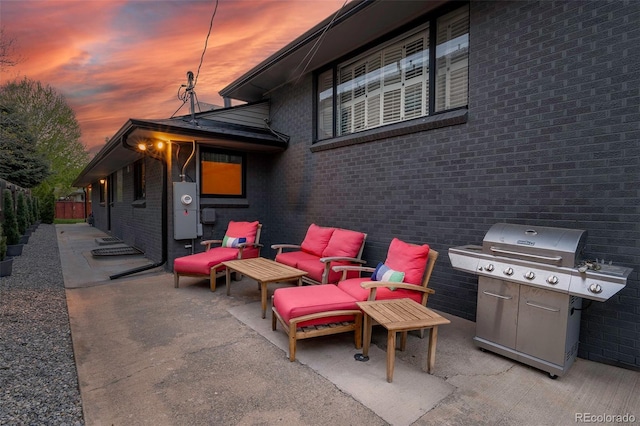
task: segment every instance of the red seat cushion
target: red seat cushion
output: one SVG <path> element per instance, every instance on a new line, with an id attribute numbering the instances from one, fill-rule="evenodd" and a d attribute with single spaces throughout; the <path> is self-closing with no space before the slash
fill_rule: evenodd
<path id="1" fill-rule="evenodd" d="M 342 229 L 335 229 L 328 244 L 322 253 L 322 257 L 346 257 L 357 258 L 363 243 L 365 237 L 363 233 Z"/>
<path id="2" fill-rule="evenodd" d="M 319 282 L 323 281 L 322 280 L 322 275 L 324 271 L 325 265 L 324 263 L 320 262 L 318 256 L 313 259 L 298 261 L 296 268 L 303 270 L 307 272 L 307 277 Z"/>
<path id="3" fill-rule="evenodd" d="M 259 223 L 258 221 L 250 222 L 240 222 L 230 221 L 228 225 L 227 230 L 225 236 L 236 238 L 247 238 L 246 243 L 254 243 L 257 233 Z"/>
<path id="4" fill-rule="evenodd" d="M 283 252 L 276 256 L 275 260 L 280 263 L 296 268 L 298 268 L 298 264 L 301 262 L 310 261 L 314 261 L 320 264 L 318 256 L 308 253 L 300 251 L 293 251 L 291 252 Z"/>
<path id="5" fill-rule="evenodd" d="M 362 288 L 360 284 L 365 281 L 370 281 L 370 278 L 351 278 L 338 283 L 337 287 L 342 291 L 359 301 L 366 301 L 369 296 L 370 290 Z M 420 292 L 401 289 L 397 289 L 393 291 L 387 288 L 382 287 L 377 289 L 376 296 L 376 300 L 398 299 L 405 298 L 410 298 L 418 303 L 422 303 L 422 293 Z"/>
<path id="6" fill-rule="evenodd" d="M 429 251 L 429 245 L 415 245 L 406 243 L 396 238 L 394 238 L 391 242 L 389 247 L 385 265 L 394 270 L 403 272 L 405 273 L 404 282 L 414 284 L 420 285 L 423 277 L 427 262 Z"/>
<path id="7" fill-rule="evenodd" d="M 298 287 L 291 287 L 279 288 L 274 291 L 273 301 L 273 305 L 275 309 L 284 320 L 288 324 L 291 319 L 306 315 L 329 311 L 351 309 L 359 309 L 354 298 L 345 293 L 332 284 L 317 285 Z M 324 324 L 343 321 L 350 321 L 354 320 L 354 316 L 336 316 L 307 321 L 298 325 L 302 326 Z"/>
<path id="8" fill-rule="evenodd" d="M 323 252 L 327 246 L 334 232 L 335 228 L 327 227 L 321 227 L 315 224 L 311 224 L 301 245 L 302 251 L 321 257 Z"/>
<path id="9" fill-rule="evenodd" d="M 180 273 L 189 274 L 210 275 L 210 268 L 225 261 L 237 259 L 239 250 L 235 248 L 228 248 L 216 247 L 207 251 L 177 258 L 174 261 L 174 271 Z"/>

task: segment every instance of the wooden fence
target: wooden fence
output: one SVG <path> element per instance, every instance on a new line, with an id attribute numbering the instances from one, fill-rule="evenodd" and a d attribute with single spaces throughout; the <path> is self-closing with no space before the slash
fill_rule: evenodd
<path id="1" fill-rule="evenodd" d="M 91 204 L 89 203 L 86 204 L 87 211 L 85 212 L 85 202 L 69 201 L 57 201 L 56 206 L 55 219 L 86 219 L 91 212 Z"/>

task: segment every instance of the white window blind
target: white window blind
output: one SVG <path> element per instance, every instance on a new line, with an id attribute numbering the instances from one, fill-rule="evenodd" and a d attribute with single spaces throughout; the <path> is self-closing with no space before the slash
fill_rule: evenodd
<path id="1" fill-rule="evenodd" d="M 317 139 L 325 139 L 333 136 L 333 70 L 329 70 L 318 75 L 318 91 L 317 128 L 318 130 Z"/>
<path id="2" fill-rule="evenodd" d="M 353 63 L 340 67 L 338 71 L 339 77 L 338 95 L 340 116 L 339 123 L 339 134 L 347 134 L 428 114 L 428 28 L 423 28 L 418 33 L 388 46 Z"/>
<path id="3" fill-rule="evenodd" d="M 468 101 L 468 57 L 469 35 L 469 18 L 467 8 L 462 8 L 438 18 L 437 35 L 436 62 L 436 111 L 440 111 L 466 105 Z"/>

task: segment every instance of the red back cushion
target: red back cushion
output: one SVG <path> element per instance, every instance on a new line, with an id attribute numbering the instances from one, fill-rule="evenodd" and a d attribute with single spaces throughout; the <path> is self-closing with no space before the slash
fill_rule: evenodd
<path id="1" fill-rule="evenodd" d="M 250 222 L 238 222 L 230 221 L 225 235 L 231 237 L 239 238 L 243 237 L 247 239 L 246 243 L 254 243 L 255 241 L 259 223 L 258 221 Z"/>
<path id="2" fill-rule="evenodd" d="M 311 224 L 301 245 L 301 249 L 306 252 L 321 257 L 323 252 L 327 246 L 331 237 L 334 232 L 335 228 L 325 227 L 321 227 L 315 224 Z"/>
<path id="3" fill-rule="evenodd" d="M 404 282 L 420 285 L 426 267 L 429 250 L 429 245 L 415 245 L 406 243 L 396 238 L 394 238 L 390 244 L 385 264 L 394 270 L 405 272 Z"/>
<path id="4" fill-rule="evenodd" d="M 357 258 L 364 241 L 365 235 L 359 232 L 336 228 L 327 246 L 322 253 L 322 257 L 348 257 Z"/>

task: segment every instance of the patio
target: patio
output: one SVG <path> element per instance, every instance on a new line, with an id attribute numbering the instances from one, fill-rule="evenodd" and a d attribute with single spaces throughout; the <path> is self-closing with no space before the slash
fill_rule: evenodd
<path id="1" fill-rule="evenodd" d="M 247 278 L 234 283 L 231 298 L 221 291 L 210 293 L 207 279 L 187 278 L 178 290 L 173 287 L 173 276 L 158 268 L 110 281 L 109 275 L 150 263 L 144 257 L 93 258 L 90 252 L 104 233 L 85 224 L 56 226 L 67 298 L 72 337 L 86 424 L 347 424 L 442 425 L 516 424 L 531 425 L 570 424 L 602 416 L 631 415 L 640 420 L 640 373 L 579 359 L 565 376 L 553 381 L 542 372 L 475 348 L 472 342 L 475 323 L 445 314 L 452 324 L 440 326 L 434 374 L 430 375 L 421 370 L 429 341 L 410 333 L 406 352 L 398 352 L 393 384 L 385 381 L 386 332 L 379 327 L 374 330 L 369 363 L 354 362 L 352 336 L 346 334 L 299 341 L 296 363 L 287 360 L 287 337 L 282 331 L 272 332 L 269 309 L 266 319 L 260 319 L 260 295 L 255 282 Z"/>

